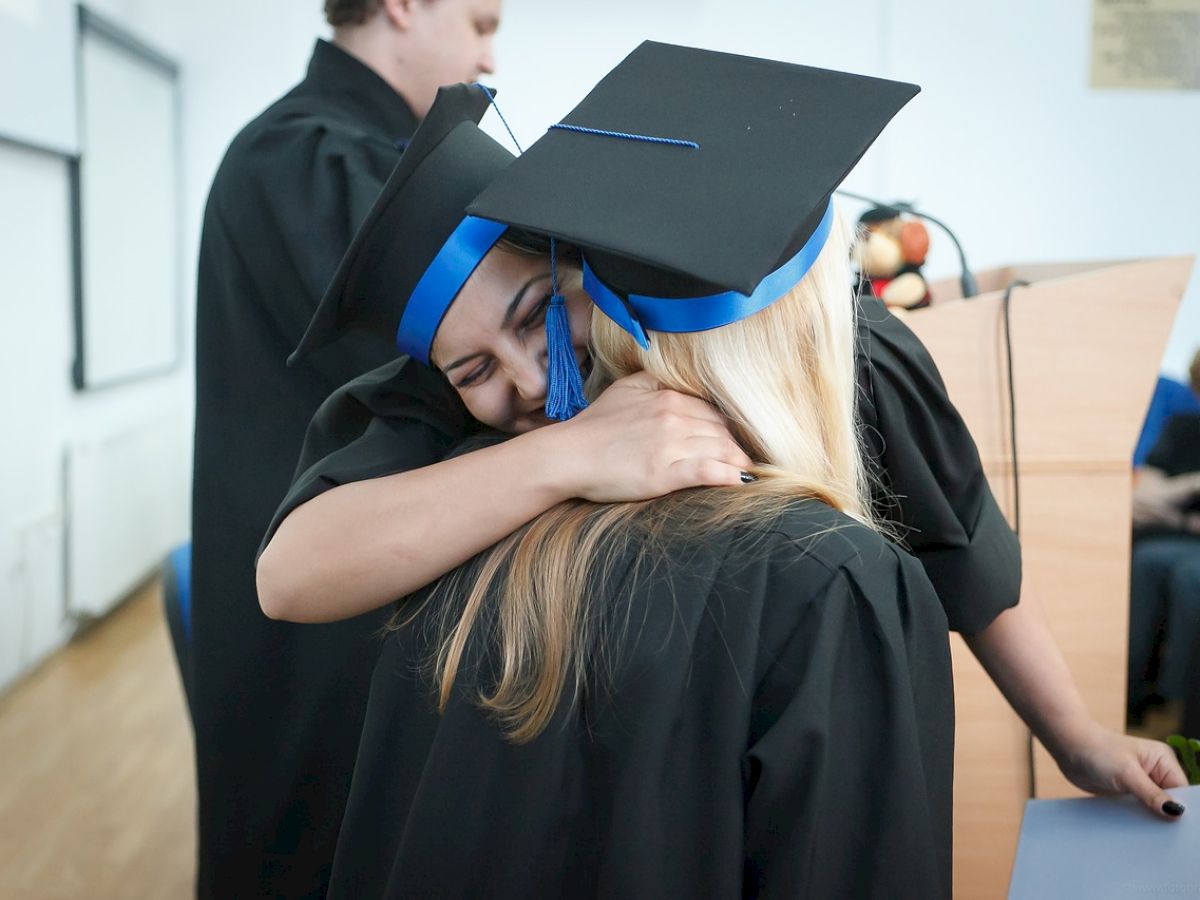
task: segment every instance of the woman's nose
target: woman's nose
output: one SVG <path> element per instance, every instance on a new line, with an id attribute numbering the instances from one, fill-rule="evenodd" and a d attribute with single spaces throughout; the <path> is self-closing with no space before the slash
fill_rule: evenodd
<path id="1" fill-rule="evenodd" d="M 519 396 L 526 402 L 541 401 L 545 399 L 547 384 L 547 374 L 545 353 L 535 357 L 523 356 L 514 366 L 510 377 Z"/>

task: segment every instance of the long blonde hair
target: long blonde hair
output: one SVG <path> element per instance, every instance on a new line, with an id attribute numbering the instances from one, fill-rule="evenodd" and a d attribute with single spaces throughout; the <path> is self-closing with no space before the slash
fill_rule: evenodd
<path id="1" fill-rule="evenodd" d="M 644 369 L 665 387 L 707 400 L 725 415 L 734 437 L 752 459 L 762 462 L 752 470 L 759 480 L 743 487 L 695 489 L 640 503 L 595 504 L 577 499 L 554 507 L 440 583 L 430 596 L 437 633 L 432 668 L 443 710 L 468 652 L 469 639 L 485 617 L 491 645 L 497 648 L 495 684 L 480 685 L 479 703 L 493 714 L 514 742 L 530 741 L 548 724 L 569 683 L 575 700 L 585 688 L 589 670 L 605 667 L 622 635 L 613 631 L 610 619 L 592 608 L 591 589 L 601 584 L 601 595 L 613 600 L 616 562 L 632 554 L 634 569 L 623 581 L 635 584 L 638 567 L 665 561 L 667 540 L 694 537 L 769 519 L 800 498 L 815 498 L 874 528 L 881 527 L 873 514 L 856 421 L 855 344 L 856 307 L 849 268 L 853 233 L 839 214 L 824 247 L 808 274 L 782 298 L 750 317 L 716 330 L 684 334 L 652 333 L 648 351 L 597 310 L 592 313 L 593 370 L 587 389 L 592 397 L 616 379 Z"/>

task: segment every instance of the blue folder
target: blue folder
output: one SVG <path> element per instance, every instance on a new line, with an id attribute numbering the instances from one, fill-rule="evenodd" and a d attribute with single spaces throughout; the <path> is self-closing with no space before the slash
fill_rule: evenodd
<path id="1" fill-rule="evenodd" d="M 1200 785 L 1169 790 L 1172 797 L 1188 809 L 1178 821 L 1162 821 L 1131 797 L 1095 797 L 1059 800 L 1029 800 L 1026 805 L 1008 900 L 1047 900 L 1051 898 L 1087 898 L 1091 900 L 1143 900 L 1160 897 L 1200 897 Z"/>

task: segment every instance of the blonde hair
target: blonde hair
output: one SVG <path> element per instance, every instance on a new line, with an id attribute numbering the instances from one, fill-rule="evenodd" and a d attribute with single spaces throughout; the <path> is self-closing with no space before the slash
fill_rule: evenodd
<path id="1" fill-rule="evenodd" d="M 592 607 L 592 588 L 613 602 L 618 574 L 633 585 L 643 567 L 666 561 L 668 543 L 769 521 L 799 499 L 818 499 L 871 528 L 881 528 L 873 513 L 856 421 L 855 341 L 856 307 L 849 264 L 853 233 L 838 214 L 826 243 L 808 274 L 778 301 L 746 319 L 706 332 L 680 334 L 652 333 L 647 351 L 596 309 L 592 314 L 593 370 L 587 389 L 592 397 L 616 379 L 644 369 L 667 388 L 706 399 L 725 415 L 735 439 L 758 465 L 752 470 L 759 480 L 742 487 L 695 489 L 640 503 L 595 504 L 577 499 L 554 507 L 440 583 L 427 599 L 434 604 L 435 653 L 431 663 L 441 706 L 444 710 L 476 629 L 498 648 L 495 685 L 480 685 L 479 703 L 493 714 L 514 742 L 530 741 L 548 724 L 569 684 L 574 700 L 584 692 L 589 671 L 601 675 L 624 634 L 612 616 Z M 633 553 L 633 571 L 616 573 L 616 563 Z"/>

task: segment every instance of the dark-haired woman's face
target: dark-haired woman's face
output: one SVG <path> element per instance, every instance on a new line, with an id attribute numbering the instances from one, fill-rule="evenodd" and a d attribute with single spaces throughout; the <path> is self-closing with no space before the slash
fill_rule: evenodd
<path id="1" fill-rule="evenodd" d="M 547 384 L 547 347 L 545 320 L 551 294 L 550 262 L 546 256 L 520 254 L 497 248 L 484 257 L 445 315 L 431 349 L 430 360 L 443 373 L 462 398 L 468 410 L 479 422 L 509 433 L 523 433 L 550 422 L 544 414 Z M 592 303 L 582 288 L 581 274 L 577 268 L 559 264 L 560 291 L 565 297 L 576 358 L 582 366 L 586 361 Z"/>

